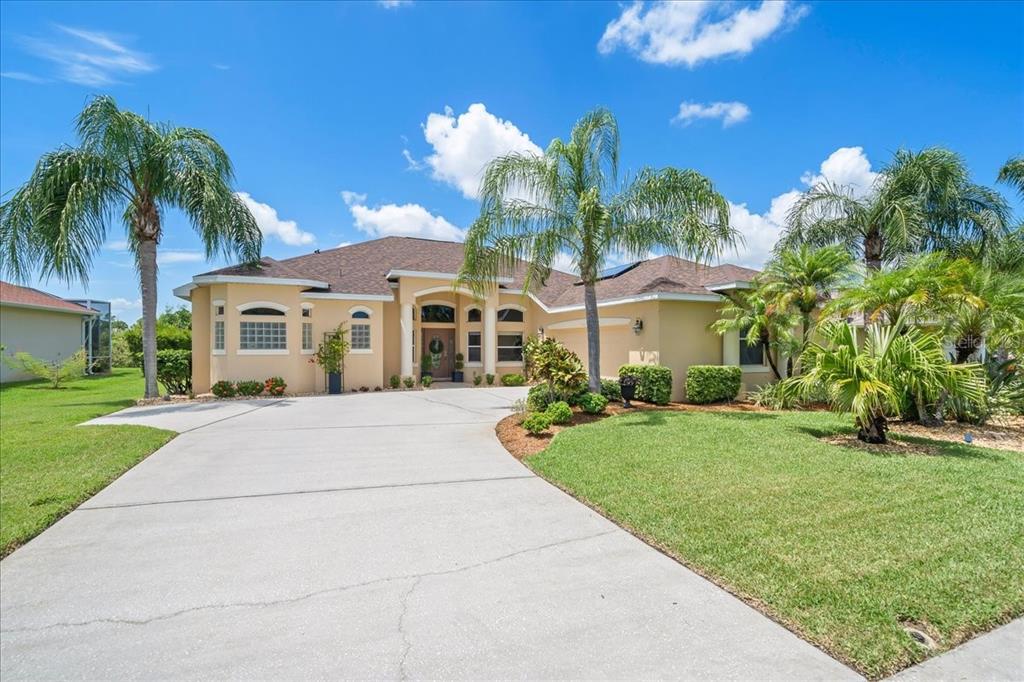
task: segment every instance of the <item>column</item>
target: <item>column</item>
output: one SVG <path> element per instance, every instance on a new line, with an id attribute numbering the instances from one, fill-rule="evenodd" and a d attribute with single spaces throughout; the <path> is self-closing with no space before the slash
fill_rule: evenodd
<path id="1" fill-rule="evenodd" d="M 485 374 L 496 374 L 497 348 L 497 294 L 489 297 L 485 300 L 483 320 L 483 357 Z"/>
<path id="2" fill-rule="evenodd" d="M 401 353 L 401 373 L 402 377 L 413 376 L 413 334 L 414 330 L 413 313 L 413 307 L 411 303 L 401 303 L 400 325 L 401 341 L 400 345 Z"/>

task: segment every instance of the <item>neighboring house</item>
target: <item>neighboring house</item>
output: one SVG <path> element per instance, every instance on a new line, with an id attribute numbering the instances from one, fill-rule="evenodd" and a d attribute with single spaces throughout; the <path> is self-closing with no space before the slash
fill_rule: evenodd
<path id="1" fill-rule="evenodd" d="M 345 389 L 385 386 L 390 376 L 419 376 L 420 354 L 433 343 L 440 366 L 433 370 L 434 379 L 451 377 L 455 352 L 464 354 L 466 382 L 475 374 L 523 372 L 522 341 L 538 333 L 562 341 L 586 362 L 586 336 L 582 286 L 576 276 L 554 270 L 545 285 L 531 292 L 522 291 L 525 266 L 521 264 L 482 300 L 453 284 L 464 257 L 462 243 L 400 237 L 388 237 L 278 261 L 266 256 L 258 266 L 234 266 L 195 276 L 191 283 L 174 289 L 177 296 L 191 301 L 193 318 L 193 383 L 196 393 L 206 392 L 218 380 L 264 379 L 276 375 L 284 378 L 292 392 L 323 392 L 325 380 L 322 370 L 310 362 L 312 354 L 325 335 L 344 322 L 351 346 L 344 368 Z M 669 255 L 612 269 L 597 285 L 601 326 L 601 373 L 615 377 L 619 366 L 626 363 L 663 364 L 674 370 L 673 399 L 683 399 L 686 370 L 690 364 L 729 364 L 742 366 L 747 390 L 770 380 L 761 347 L 748 348 L 736 333 L 720 337 L 707 329 L 719 317 L 723 291 L 747 287 L 756 271 L 732 265 L 706 267 Z"/>
<path id="2" fill-rule="evenodd" d="M 93 326 L 98 313 L 90 308 L 35 289 L 0 282 L 0 341 L 6 355 L 12 355 L 16 352 L 27 352 L 39 359 L 52 362 L 65 359 L 84 347 L 83 343 Z M 0 363 L 0 383 L 28 379 L 32 376 L 4 363 Z"/>

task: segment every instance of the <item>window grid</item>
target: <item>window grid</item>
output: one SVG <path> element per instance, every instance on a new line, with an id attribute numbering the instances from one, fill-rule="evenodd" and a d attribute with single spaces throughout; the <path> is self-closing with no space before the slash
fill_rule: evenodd
<path id="1" fill-rule="evenodd" d="M 304 322 L 302 325 L 302 350 L 313 350 L 313 336 L 312 323 Z"/>
<path id="2" fill-rule="evenodd" d="M 214 322 L 214 341 L 213 350 L 224 350 L 225 346 L 224 322 L 220 320 Z"/>
<path id="3" fill-rule="evenodd" d="M 287 348 L 286 341 L 286 323 L 280 322 L 240 322 L 240 342 L 239 349 L 244 350 L 283 350 Z"/>
<path id="4" fill-rule="evenodd" d="M 468 362 L 481 362 L 481 332 L 468 332 L 467 353 Z"/>
<path id="5" fill-rule="evenodd" d="M 371 342 L 370 325 L 366 324 L 353 324 L 351 328 L 351 346 L 352 350 L 371 350 Z"/>
<path id="6" fill-rule="evenodd" d="M 523 358 L 522 349 L 523 335 L 519 333 L 514 334 L 499 334 L 497 340 L 497 360 L 500 362 L 522 362 Z"/>

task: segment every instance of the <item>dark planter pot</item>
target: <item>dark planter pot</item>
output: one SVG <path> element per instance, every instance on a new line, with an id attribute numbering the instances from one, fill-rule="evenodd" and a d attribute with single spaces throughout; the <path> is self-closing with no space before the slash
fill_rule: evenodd
<path id="1" fill-rule="evenodd" d="M 337 372 L 328 373 L 328 393 L 333 395 L 340 394 L 342 390 L 341 374 Z"/>
<path id="2" fill-rule="evenodd" d="M 452 374 L 452 381 L 460 383 L 464 382 L 464 372 L 459 370 L 454 370 Z"/>
<path id="3" fill-rule="evenodd" d="M 629 407 L 631 406 L 629 401 L 635 398 L 636 390 L 635 380 L 628 381 L 624 379 L 620 381 L 620 389 L 624 407 Z"/>

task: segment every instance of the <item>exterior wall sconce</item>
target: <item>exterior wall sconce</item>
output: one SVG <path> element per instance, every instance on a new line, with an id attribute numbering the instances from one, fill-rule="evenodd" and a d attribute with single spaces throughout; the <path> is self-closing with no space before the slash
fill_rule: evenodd
<path id="1" fill-rule="evenodd" d="M 544 337 L 544 328 L 542 327 L 538 327 L 537 332 L 539 338 L 543 339 Z"/>
<path id="2" fill-rule="evenodd" d="M 637 318 L 633 324 L 632 329 L 635 334 L 638 335 L 642 332 L 643 328 L 643 323 L 642 319 Z"/>

